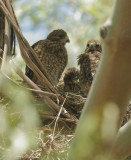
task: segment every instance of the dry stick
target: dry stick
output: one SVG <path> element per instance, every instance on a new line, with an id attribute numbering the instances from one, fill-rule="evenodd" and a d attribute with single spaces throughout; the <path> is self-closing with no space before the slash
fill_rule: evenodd
<path id="1" fill-rule="evenodd" d="M 60 102 L 63 103 L 63 99 L 65 99 L 59 95 L 57 95 L 53 93 L 40 90 L 33 89 L 29 88 L 25 87 L 27 88 L 24 87 L 23 88 L 32 92 L 34 92 L 38 94 L 39 94 L 50 97 L 50 98 L 59 99 Z M 69 104 L 68 103 L 68 105 L 69 105 Z"/>
<path id="2" fill-rule="evenodd" d="M 11 14 L 15 21 L 19 29 L 20 29 L 20 27 L 16 17 L 13 10 L 12 5 L 10 0 L 5 0 L 6 5 L 11 15 Z M 21 31 L 21 30 L 20 30 Z M 22 32 L 21 33 L 22 33 Z"/>
<path id="3" fill-rule="evenodd" d="M 77 122 L 78 119 L 74 116 L 72 116 L 64 109 L 66 108 L 63 108 L 64 112 L 63 113 L 68 115 L 69 116 L 66 118 L 71 118 L 71 116 L 73 120 L 74 118 Z M 64 98 L 62 96 L 58 95 L 56 95 L 57 99 L 58 97 L 60 101 L 63 102 L 64 102 Z M 41 91 L 41 89 L 33 82 L 28 78 L 30 81 L 31 82 L 37 86 L 38 87 L 33 89 L 37 89 Z M 50 104 L 54 106 L 56 103 L 54 105 L 54 101 L 50 100 L 53 102 Z M 22 74 L 27 77 L 24 73 Z M 59 111 L 59 109 L 57 109 L 55 110 Z M 68 104 L 67 104 L 68 106 L 70 105 Z M 36 67 L 35 65 L 34 67 Z M 23 50 L 23 52 L 24 52 L 24 51 Z M 29 58 L 29 60 L 30 60 L 30 59 Z M 34 65 L 34 64 L 33 63 L 33 65 Z M 36 73 L 37 75 L 37 72 Z M 39 75 L 38 76 L 39 78 Z M 42 97 L 43 97 L 43 96 L 42 95 Z M 49 100 L 49 97 L 48 98 Z"/>
<path id="4" fill-rule="evenodd" d="M 34 71 L 37 76 L 37 78 L 38 76 L 40 80 L 41 79 L 42 82 L 44 78 L 42 80 L 41 77 L 45 76 L 41 73 L 41 75 L 38 74 L 38 70 L 37 65 L 36 67 L 34 63 L 33 65 L 33 63 L 30 59 L 26 59 L 29 61 L 27 62 L 32 64 L 34 69 L 36 69 L 36 71 Z M 25 56 L 26 57 L 29 55 L 26 55 L 24 49 L 22 48 L 21 43 L 20 44 L 20 49 L 21 47 L 22 49 L 21 48 L 22 51 L 22 52 Z M 59 95 L 60 96 L 57 96 L 62 103 L 64 100 L 64 98 L 63 97 Z M 58 93 L 53 90 L 56 94 Z M 75 117 L 75 119 L 76 119 L 76 118 Z"/>
<path id="5" fill-rule="evenodd" d="M 4 72 L 6 69 L 7 57 L 9 46 L 9 38 L 10 40 L 9 33 L 9 24 L 6 17 L 5 18 L 5 36 L 4 40 L 5 38 L 4 47 L 3 58 L 1 67 L 1 71 Z"/>
<path id="6" fill-rule="evenodd" d="M 10 22 L 14 28 L 15 33 L 16 33 L 18 40 L 19 38 L 19 43 L 20 45 L 22 40 L 22 45 L 24 42 L 25 47 L 24 45 L 24 49 L 27 48 L 28 48 L 28 49 L 31 53 L 32 51 L 34 55 L 36 55 L 35 53 L 34 51 L 30 46 L 26 40 L 21 33 L 21 32 L 17 25 L 16 24 L 14 19 L 12 18 L 7 9 L 1 0 L 0 1 L 0 6 L 4 13 L 7 18 Z M 44 82 L 44 86 L 46 86 L 46 87 L 51 89 L 52 91 L 53 89 L 53 92 L 57 93 L 56 89 L 53 87 L 51 83 L 47 80 L 45 76 L 42 76 L 41 80 L 43 77 L 44 81 L 41 82 Z M 28 60 L 23 57 L 27 64 L 29 61 L 29 57 L 27 55 L 28 59 Z M 39 74 L 40 72 L 40 75 L 43 75 L 40 71 L 41 70 L 37 69 L 38 71 Z M 39 58 L 38 60 L 37 55 L 36 58 L 39 62 Z M 34 71 L 34 68 L 31 67 L 33 71 Z M 29 66 L 30 64 L 30 63 L 28 64 Z M 41 63 L 40 61 L 39 64 Z"/>
<path id="7" fill-rule="evenodd" d="M 61 118 L 59 117 L 58 121 L 63 121 L 72 123 L 76 123 L 76 121 L 74 120 L 69 119 L 65 118 Z M 48 119 L 55 120 L 57 117 L 44 114 L 45 115 L 41 115 L 42 118 L 47 118 Z"/>
<path id="8" fill-rule="evenodd" d="M 38 91 L 42 92 L 42 90 L 32 81 L 17 67 L 14 63 L 14 67 L 17 74 L 25 81 L 34 89 L 38 90 Z M 60 109 L 60 108 L 57 104 L 48 97 L 44 95 L 39 93 L 39 96 L 44 98 L 45 101 L 50 105 L 51 105 L 52 109 L 53 107 L 58 113 Z M 63 107 L 62 113 L 64 116 L 75 121 L 76 123 L 77 121 L 77 119 L 69 114 Z M 12 65 L 13 67 L 13 64 Z"/>
<path id="9" fill-rule="evenodd" d="M 22 34 L 22 31 L 21 33 L 21 37 L 25 44 L 27 48 L 27 50 L 28 48 L 31 53 L 29 53 L 30 57 L 32 58 L 34 63 L 39 67 L 37 68 L 41 68 L 40 69 L 44 75 L 46 75 L 47 78 L 51 84 L 52 84 L 52 83 L 48 74 L 46 70 L 43 66 L 40 60 L 39 60 L 31 46 L 30 46 L 28 42 L 24 37 Z M 18 23 L 17 19 L 13 11 L 12 6 L 10 2 L 10 0 L 6 0 L 6 4 L 9 11 L 12 16 L 12 17 L 16 23 L 19 28 L 20 32 L 21 31 L 19 26 Z"/>
<path id="10" fill-rule="evenodd" d="M 37 75 L 41 78 L 42 82 L 44 78 L 44 75 L 41 73 L 41 75 L 42 77 L 39 76 L 37 73 L 37 72 L 35 72 Z M 32 61 L 29 59 L 30 62 L 34 65 L 35 68 L 36 68 L 36 70 L 40 70 L 32 63 Z M 21 45 L 21 43 L 20 44 L 21 45 L 20 49 L 21 48 L 21 52 L 23 48 L 23 46 Z M 20 39 L 18 35 L 18 39 L 20 41 Z M 23 50 L 22 54 L 24 52 L 25 53 L 25 51 Z M 49 83 L 46 80 L 47 84 Z M 52 91 L 56 92 L 55 90 Z M 26 56 L 28 55 L 25 54 Z M 38 72 L 39 73 L 39 72 Z"/>
<path id="11" fill-rule="evenodd" d="M 59 99 L 59 100 L 62 104 L 64 100 L 64 98 L 57 94 L 55 94 L 53 93 L 40 90 L 33 89 L 29 88 L 24 88 L 31 91 L 37 93 L 50 97 L 50 98 L 54 98 Z M 66 105 L 70 105 L 66 102 L 65 103 Z"/>
<path id="12" fill-rule="evenodd" d="M 46 96 L 48 96 L 48 97 L 57 99 L 58 97 L 58 99 L 62 97 L 58 95 L 56 95 L 56 94 L 44 91 L 40 90 L 42 91 L 38 90 L 29 88 L 25 88 L 24 86 L 25 89 L 30 91 L 33 92 Z M 62 100 L 61 102 L 63 102 Z"/>
<path id="13" fill-rule="evenodd" d="M 19 34 L 18 37 L 17 37 L 19 42 L 21 53 L 24 57 L 26 60 L 27 63 L 28 61 L 28 65 L 29 63 L 32 67 L 33 65 L 33 70 L 35 74 L 41 81 L 44 85 L 44 86 L 48 86 L 46 87 L 49 91 L 50 90 L 55 93 L 58 93 L 56 91 L 48 81 L 41 71 L 39 69 L 32 61 L 28 56 L 25 51 L 23 46 L 20 41 Z M 17 33 L 15 34 L 17 35 Z"/>
<path id="14" fill-rule="evenodd" d="M 51 95 L 56 98 L 58 98 L 57 95 L 56 95 L 52 93 L 44 92 L 32 81 L 17 67 L 13 62 L 12 64 L 13 70 L 15 70 L 18 75 L 29 84 L 32 88 L 36 89 L 38 89 L 33 91 L 38 91 L 39 94 L 38 95 L 43 98 L 44 98 L 44 100 L 48 103 L 49 107 L 51 104 L 51 106 L 54 110 L 58 112 L 60 107 L 54 103 L 51 99 L 47 97 L 47 95 Z M 69 114 L 64 108 L 62 114 L 69 119 L 75 122 L 75 124 L 78 120 L 74 117 Z M 6 74 L 6 78 L 8 78 L 11 82 L 15 83 L 9 78 Z M 24 89 L 26 89 L 25 87 Z M 42 97 L 41 95 L 42 93 Z M 73 119 L 70 119 L 71 118 Z"/>
<path id="15" fill-rule="evenodd" d="M 40 96 L 41 95 L 56 99 L 57 100 L 58 98 L 60 102 L 63 103 L 65 99 L 59 95 L 52 93 L 44 91 L 43 91 L 33 82 L 32 84 L 32 81 L 21 71 L 22 74 L 21 75 L 23 74 L 23 77 L 19 75 L 21 73 L 18 74 L 19 71 L 17 71 L 17 74 L 25 81 L 29 84 L 30 84 L 31 87 L 35 89 L 33 89 L 24 87 L 21 87 L 25 89 L 36 93 Z M 73 115 L 72 119 L 75 119 L 77 121 L 79 120 Z M 67 102 L 64 103 L 69 107 L 70 104 Z M 67 110 L 65 108 L 63 109 Z M 66 112 L 68 111 L 64 111 Z"/>
<path id="16" fill-rule="evenodd" d="M 25 51 L 24 46 L 23 48 L 23 44 L 21 44 L 21 39 L 20 41 L 19 34 L 18 36 L 16 32 L 16 34 L 19 42 L 22 58 L 23 56 L 26 62 L 27 63 L 31 65 L 29 66 L 33 66 L 30 68 L 33 68 L 33 71 L 38 78 L 39 78 L 42 83 L 48 90 L 53 92 L 57 94 L 57 91 L 56 90 L 52 85 L 47 79 L 44 75 L 39 69 L 32 61 L 28 56 Z"/>
<path id="17" fill-rule="evenodd" d="M 56 129 L 56 125 L 60 116 L 61 112 L 62 114 L 63 107 L 67 97 L 66 97 L 62 105 L 61 106 L 61 107 L 55 121 L 54 129 L 53 130 L 52 139 L 51 144 L 53 142 L 54 138 L 55 131 Z"/>
<path id="18" fill-rule="evenodd" d="M 17 35 L 18 35 L 19 41 L 21 38 L 21 36 L 23 41 L 23 36 L 21 35 L 21 31 L 20 30 L 16 25 L 14 22 L 14 21 L 10 15 L 4 4 L 3 4 L 1 0 L 0 0 L 0 4 L 2 4 L 2 6 L 0 6 L 3 11 L 10 22 L 13 26 L 15 30 Z M 57 106 L 53 101 L 50 101 L 50 105 Z M 66 111 L 66 117 L 69 118 L 70 118 L 70 117 L 69 113 L 68 115 Z M 48 85 L 51 86 L 51 90 L 53 88 L 55 90 L 48 81 L 48 80 L 46 81 L 50 84 Z M 59 111 L 59 110 L 56 106 L 57 111 Z M 46 99 L 49 99 L 47 96 Z M 30 59 L 27 60 L 30 61 Z M 58 92 L 56 91 L 55 91 L 56 93 Z M 38 71 L 39 73 L 39 68 Z M 37 67 L 36 68 L 37 70 Z M 64 114 L 65 116 L 65 113 Z M 74 120 L 74 117 L 73 118 Z"/>

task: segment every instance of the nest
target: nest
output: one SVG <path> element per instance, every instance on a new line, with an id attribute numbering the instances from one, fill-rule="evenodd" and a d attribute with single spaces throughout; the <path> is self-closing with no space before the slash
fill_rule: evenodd
<path id="1" fill-rule="evenodd" d="M 25 62 L 34 73 L 41 82 L 43 86 L 45 86 L 48 92 L 42 91 L 40 87 L 38 86 L 32 81 L 22 72 L 20 68 L 13 63 L 9 67 L 13 68 L 16 73 L 28 84 L 29 88 L 26 88 L 34 93 L 48 105 L 48 107 L 52 108 L 53 112 L 54 113 L 50 115 L 44 114 L 41 116 L 51 119 L 55 119 L 63 121 L 66 123 L 71 123 L 75 125 L 77 124 L 79 118 L 86 99 L 79 95 L 76 95 L 71 93 L 67 93 L 65 97 L 62 96 L 54 86 L 53 86 L 51 81 L 46 70 L 38 58 L 36 54 L 23 35 L 12 7 L 11 2 L 9 2 L 6 5 L 1 1 L 0 7 L 2 14 L 6 16 L 7 20 L 11 25 L 12 30 L 14 31 L 13 34 L 17 37 L 19 46 L 21 52 L 21 56 L 22 56 Z M 7 57 L 7 53 L 5 49 L 3 52 L 3 56 L 6 57 L 2 61 L 3 68 L 7 68 L 6 64 Z M 125 123 L 130 117 L 130 104 L 129 106 L 126 114 L 126 118 L 124 117 L 123 123 Z M 5 44 L 9 44 L 10 35 L 6 34 L 7 38 L 4 41 Z M 5 28 L 8 29 L 8 24 L 5 23 Z M 8 48 L 11 46 L 7 46 Z"/>
<path id="2" fill-rule="evenodd" d="M 62 96 L 57 89 L 53 86 L 48 74 L 46 70 L 38 58 L 36 54 L 28 42 L 25 38 L 22 33 L 15 14 L 12 7 L 11 2 L 5 2 L 5 4 L 2 0 L 0 3 L 0 11 L 6 18 L 8 22 L 5 25 L 6 30 L 13 30 L 13 35 L 17 36 L 19 47 L 21 52 L 21 56 L 22 56 L 26 64 L 34 73 L 41 82 L 42 86 L 46 88 L 47 92 L 42 90 L 41 88 L 26 76 L 16 64 L 12 61 L 12 63 L 11 64 L 7 63 L 10 58 L 8 55 L 6 50 L 1 51 L 4 58 L 2 61 L 3 70 L 7 71 L 6 70 L 6 68 L 12 68 L 17 75 L 25 82 L 29 85 L 23 86 L 19 83 L 19 87 L 23 87 L 27 90 L 33 91 L 33 95 L 37 95 L 38 99 L 36 100 L 41 100 L 52 110 L 52 114 L 42 114 L 42 112 L 40 112 L 40 116 L 44 117 L 48 119 L 56 119 L 62 121 L 69 124 L 70 123 L 76 125 L 82 109 L 85 102 L 85 98 L 81 97 L 81 96 L 69 93 L 67 93 L 65 97 Z M 11 35 L 7 33 L 4 34 L 8 37 L 4 40 L 4 44 L 8 44 L 7 48 L 10 48 L 9 41 Z M 7 75 L 6 78 L 10 81 L 12 81 Z M 10 24 L 11 28 L 7 25 Z M 16 85 L 18 85 L 17 82 Z"/>

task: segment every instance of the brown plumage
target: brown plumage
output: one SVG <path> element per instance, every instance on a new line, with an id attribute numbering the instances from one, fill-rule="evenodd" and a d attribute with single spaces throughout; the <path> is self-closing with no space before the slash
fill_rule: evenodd
<path id="1" fill-rule="evenodd" d="M 60 29 L 56 30 L 55 30 L 49 34 L 45 40 L 41 40 L 35 43 L 32 47 L 40 60 L 45 68 L 53 84 L 55 85 L 57 84 L 60 77 L 64 70 L 66 65 L 67 65 L 68 59 L 67 51 L 65 47 L 65 45 L 68 41 L 69 43 L 69 39 L 66 32 L 64 30 Z M 40 82 L 28 66 L 26 66 L 26 75 L 36 83 L 40 85 Z"/>
<path id="2" fill-rule="evenodd" d="M 84 96 L 86 96 L 88 93 L 93 80 L 93 78 L 96 72 L 97 68 L 99 64 L 101 53 L 102 50 L 100 42 L 97 40 L 92 40 L 88 41 L 88 42 L 86 46 L 85 52 L 82 54 L 78 56 L 78 65 L 80 65 L 80 77 L 79 82 L 80 80 L 79 84 L 80 83 L 81 90 Z"/>
<path id="3" fill-rule="evenodd" d="M 79 80 L 79 71 L 78 69 L 74 67 L 71 67 L 67 69 L 62 75 L 62 77 L 60 81 L 57 86 L 60 92 L 65 93 L 63 92 L 67 92 L 78 93 L 80 91 Z"/>
<path id="4" fill-rule="evenodd" d="M 81 88 L 81 92 L 82 92 L 84 96 L 88 94 L 90 87 L 92 83 L 93 77 L 91 72 L 91 68 L 89 56 L 87 53 L 84 53 L 78 56 L 78 65 L 80 65 L 80 72 L 79 83 Z"/>
<path id="5" fill-rule="evenodd" d="M 86 46 L 85 53 L 87 53 L 89 56 L 91 68 L 91 71 L 93 78 L 95 74 L 99 64 L 101 55 L 102 49 L 101 43 L 97 40 L 92 40 L 88 41 L 88 42 Z"/>

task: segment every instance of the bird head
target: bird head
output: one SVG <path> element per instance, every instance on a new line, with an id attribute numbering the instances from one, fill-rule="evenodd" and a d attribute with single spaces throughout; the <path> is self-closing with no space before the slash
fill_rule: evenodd
<path id="1" fill-rule="evenodd" d="M 101 52 L 102 50 L 102 48 L 100 42 L 97 40 L 89 40 L 87 43 L 85 51 L 88 52 L 94 53 L 92 52 L 96 51 Z"/>
<path id="2" fill-rule="evenodd" d="M 70 42 L 69 38 L 67 34 L 64 30 L 60 29 L 56 30 L 55 30 L 50 33 L 47 37 L 48 40 L 59 42 L 65 44 L 69 42 Z"/>
<path id="3" fill-rule="evenodd" d="M 78 61 L 78 65 L 80 65 L 80 66 L 85 64 L 85 61 L 87 65 L 88 63 L 89 65 L 90 61 L 88 53 L 84 53 L 82 54 L 81 54 L 77 57 Z"/>
<path id="4" fill-rule="evenodd" d="M 64 81 L 65 85 L 75 85 L 79 83 L 79 74 L 80 74 L 78 69 L 74 67 L 70 67 L 70 69 L 69 67 L 65 73 L 64 77 Z"/>

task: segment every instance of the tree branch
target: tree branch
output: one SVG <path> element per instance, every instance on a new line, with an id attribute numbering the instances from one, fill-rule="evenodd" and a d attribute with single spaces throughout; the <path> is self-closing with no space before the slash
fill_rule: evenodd
<path id="1" fill-rule="evenodd" d="M 44 97 L 43 98 L 48 105 L 56 111 L 59 112 L 60 108 L 60 106 L 59 106 L 51 99 L 46 95 L 48 94 L 44 94 L 44 92 L 32 81 L 17 67 L 13 62 L 12 64 L 13 68 L 20 77 L 32 87 L 30 88 L 32 88 L 34 89 L 38 91 L 36 92 L 40 97 Z M 71 119 L 75 121 L 76 124 L 77 122 L 77 118 L 76 118 L 68 113 L 65 109 L 66 108 L 63 108 L 61 114 L 62 112 L 62 116 L 63 114 L 66 118 Z M 62 98 L 61 97 L 61 96 L 58 95 L 58 97 Z M 54 95 L 53 93 L 52 96 Z"/>
<path id="2" fill-rule="evenodd" d="M 15 15 L 13 15 L 13 11 L 11 10 L 11 6 L 9 8 L 9 9 L 11 13 L 9 13 L 3 2 L 0 0 L 0 7 L 4 13 L 5 15 L 12 25 L 14 29 L 15 33 L 17 36 L 19 43 L 21 51 L 22 56 L 27 64 L 33 71 L 36 75 L 41 81 L 42 83 L 46 88 L 51 90 L 52 92 L 57 93 L 57 91 L 51 83 L 50 79 L 43 66 L 38 58 L 35 53 L 33 49 L 32 49 L 27 41 L 22 34 L 20 29 L 18 25 L 17 27 L 18 22 L 17 24 L 16 20 Z M 31 57 L 29 58 L 29 55 L 28 57 L 27 52 L 30 56 Z M 11 5 L 9 4 L 9 1 L 7 6 Z M 32 61 L 31 59 L 30 59 L 31 58 L 33 57 Z M 47 78 L 45 78 L 48 77 L 48 81 Z M 46 75 L 46 77 L 45 76 L 43 75 Z M 40 71 L 39 69 L 40 67 Z M 44 74 L 42 74 L 43 72 Z M 14 16 L 11 16 L 12 15 Z"/>
<path id="3" fill-rule="evenodd" d="M 76 132 L 76 134 L 71 150 L 69 158 L 71 160 L 77 160 L 92 159 L 94 160 L 107 158 L 110 152 L 118 131 L 130 98 L 131 92 L 131 23 L 130 19 L 131 15 L 131 9 L 130 11 L 131 1 L 129 0 L 116 0 L 112 14 L 110 18 L 102 28 L 101 33 L 103 40 L 103 54 L 99 68 L 97 72 L 86 103 L 83 110 Z"/>
<path id="4" fill-rule="evenodd" d="M 118 135 L 115 143 L 112 150 L 112 159 L 117 160 L 122 160 L 126 158 L 130 155 L 131 155 L 131 120 L 129 121 L 122 127 L 120 129 L 118 133 Z"/>
<path id="5" fill-rule="evenodd" d="M 40 113 L 41 117 L 40 115 L 41 118 L 45 118 L 53 120 L 57 119 L 57 117 L 55 116 L 43 114 Z M 62 121 L 63 121 L 76 124 L 76 121 L 71 119 L 64 118 L 60 118 L 57 120 Z"/>
<path id="6" fill-rule="evenodd" d="M 20 32 L 20 35 L 19 35 L 21 39 L 22 39 L 25 45 L 26 48 L 27 46 L 27 50 L 28 48 L 30 52 L 28 53 L 30 56 L 32 60 L 38 67 L 42 72 L 45 76 L 46 74 L 46 76 L 50 83 L 51 83 L 51 81 L 49 77 L 47 72 L 46 71 L 46 70 L 43 66 L 41 62 L 36 55 L 34 51 L 31 47 L 28 42 L 24 37 L 22 34 L 21 29 L 20 31 L 20 26 L 19 25 L 16 17 L 13 10 L 10 0 L 5 0 L 7 7 L 14 21 L 18 27 Z M 4 4 L 2 4 L 3 6 L 4 8 Z"/>

